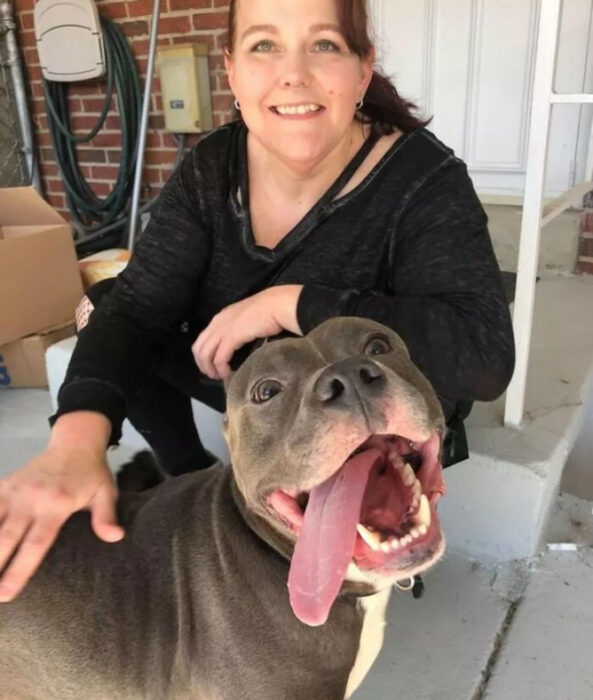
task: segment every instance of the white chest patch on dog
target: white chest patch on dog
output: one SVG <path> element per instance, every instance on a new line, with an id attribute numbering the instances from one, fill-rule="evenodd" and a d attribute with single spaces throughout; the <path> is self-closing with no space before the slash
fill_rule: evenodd
<path id="1" fill-rule="evenodd" d="M 385 613 L 392 589 L 388 587 L 374 595 L 360 598 L 358 604 L 363 612 L 364 617 L 357 656 L 349 677 L 346 691 L 345 700 L 348 700 L 358 687 L 368 672 L 380 652 L 383 643 L 385 623 Z"/>

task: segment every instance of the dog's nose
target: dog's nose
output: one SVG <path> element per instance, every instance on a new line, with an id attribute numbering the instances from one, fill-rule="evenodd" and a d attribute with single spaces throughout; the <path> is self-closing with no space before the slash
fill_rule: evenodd
<path id="1" fill-rule="evenodd" d="M 334 364 L 324 370 L 317 379 L 313 387 L 313 394 L 316 399 L 327 404 L 335 404 L 348 401 L 348 399 L 374 394 L 383 389 L 386 383 L 386 378 L 383 370 L 380 366 L 369 360 L 356 358 L 350 358 Z"/>

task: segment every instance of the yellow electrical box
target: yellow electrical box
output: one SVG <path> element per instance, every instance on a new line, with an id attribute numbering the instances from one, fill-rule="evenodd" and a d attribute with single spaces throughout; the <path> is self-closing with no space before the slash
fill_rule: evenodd
<path id="1" fill-rule="evenodd" d="M 208 47 L 204 44 L 181 44 L 159 48 L 157 55 L 157 67 L 159 72 L 166 130 L 175 133 L 195 133 L 211 130 L 213 125 L 208 63 Z"/>

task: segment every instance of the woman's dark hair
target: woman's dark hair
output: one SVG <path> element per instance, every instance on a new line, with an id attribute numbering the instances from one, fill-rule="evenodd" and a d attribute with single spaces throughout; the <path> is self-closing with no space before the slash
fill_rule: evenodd
<path id="1" fill-rule="evenodd" d="M 375 68 L 369 87 L 364 96 L 364 103 L 362 109 L 358 111 L 356 117 L 362 122 L 371 123 L 384 134 L 391 133 L 396 128 L 406 133 L 427 125 L 431 120 L 422 120 L 412 113 L 418 109 L 415 104 L 400 97 L 392 81 Z M 351 51 L 361 58 L 367 57 L 373 47 L 369 34 L 367 0 L 336 0 L 341 31 Z M 230 0 L 228 22 L 227 49 L 231 53 L 235 43 L 236 17 L 238 0 Z"/>

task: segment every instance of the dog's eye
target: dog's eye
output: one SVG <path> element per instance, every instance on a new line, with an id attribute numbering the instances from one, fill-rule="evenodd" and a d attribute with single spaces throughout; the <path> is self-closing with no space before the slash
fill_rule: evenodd
<path id="1" fill-rule="evenodd" d="M 380 336 L 372 339 L 368 342 L 365 348 L 365 355 L 379 355 L 388 353 L 391 349 L 390 345 L 386 338 Z"/>
<path id="2" fill-rule="evenodd" d="M 269 400 L 281 392 L 283 388 L 279 381 L 267 379 L 260 382 L 252 389 L 252 400 L 256 403 L 262 403 Z"/>

